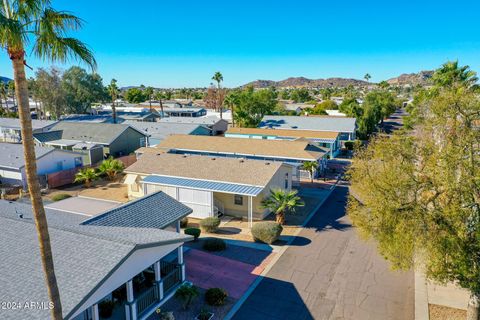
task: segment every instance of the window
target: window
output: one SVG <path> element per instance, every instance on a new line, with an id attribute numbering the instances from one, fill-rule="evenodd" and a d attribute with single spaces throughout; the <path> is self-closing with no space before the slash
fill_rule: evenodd
<path id="1" fill-rule="evenodd" d="M 288 173 L 286 173 L 285 178 L 285 184 L 284 188 L 287 189 L 288 189 L 289 183 L 289 177 Z"/>
<path id="2" fill-rule="evenodd" d="M 143 137 L 138 140 L 140 140 L 139 145 L 141 147 L 145 147 L 146 145 L 146 139 L 147 138 Z"/>
<path id="3" fill-rule="evenodd" d="M 239 205 L 242 206 L 243 204 L 243 196 L 237 195 L 235 195 L 234 198 L 234 203 L 235 205 Z"/>
<path id="4" fill-rule="evenodd" d="M 81 167 L 83 163 L 82 158 L 80 157 L 76 157 L 74 158 L 75 166 L 76 167 Z"/>

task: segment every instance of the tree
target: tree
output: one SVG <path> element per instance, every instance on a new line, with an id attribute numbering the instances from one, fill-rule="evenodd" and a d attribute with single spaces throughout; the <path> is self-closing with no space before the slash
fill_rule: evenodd
<path id="1" fill-rule="evenodd" d="M 65 94 L 65 101 L 68 113 L 73 113 L 82 114 L 88 112 L 93 102 L 104 101 L 106 97 L 106 92 L 102 82 L 102 78 L 96 73 L 88 73 L 85 69 L 75 66 L 65 71 L 62 77 L 62 87 Z"/>
<path id="2" fill-rule="evenodd" d="M 297 103 L 300 102 L 302 103 L 308 101 L 312 100 L 312 98 L 308 90 L 304 88 L 299 88 L 301 89 L 296 89 L 291 92 L 290 95 L 290 99 Z"/>
<path id="3" fill-rule="evenodd" d="M 308 172 L 310 176 L 311 182 L 312 184 L 313 182 L 315 173 L 318 168 L 318 162 L 312 161 L 308 161 L 303 163 L 302 168 Z"/>
<path id="4" fill-rule="evenodd" d="M 359 103 L 358 103 L 357 99 L 353 98 L 345 98 L 339 106 L 339 111 L 346 114 L 346 116 L 351 117 L 357 118 L 358 119 L 362 116 L 363 112 L 363 110 Z"/>
<path id="5" fill-rule="evenodd" d="M 264 89 L 255 91 L 252 87 L 247 87 L 237 93 L 235 112 L 233 116 L 237 124 L 241 127 L 256 127 L 260 122 L 264 115 L 272 113 L 276 107 L 277 101 L 273 92 L 268 89 Z"/>
<path id="6" fill-rule="evenodd" d="M 217 100 L 216 98 L 217 106 L 217 110 L 221 111 L 220 112 L 220 117 L 222 120 L 223 116 L 223 102 L 225 95 L 225 93 L 224 92 L 222 97 L 221 87 L 220 85 L 223 80 L 223 75 L 219 72 L 217 70 L 211 79 L 217 82 Z"/>
<path id="7" fill-rule="evenodd" d="M 111 98 L 112 104 L 112 109 L 113 123 L 117 123 L 116 106 L 116 100 L 118 99 L 119 93 L 119 89 L 117 85 L 117 80 L 113 78 L 107 88 L 107 90 Z"/>
<path id="8" fill-rule="evenodd" d="M 151 113 L 152 111 L 152 97 L 154 93 L 154 91 L 153 87 L 149 87 L 151 86 L 148 87 L 144 89 L 144 94 L 147 99 L 148 99 L 149 103 L 149 109 Z"/>
<path id="9" fill-rule="evenodd" d="M 146 94 L 145 96 L 144 91 L 138 88 L 131 88 L 126 91 L 124 96 L 126 100 L 130 103 L 138 103 L 145 102 L 147 99 Z"/>
<path id="10" fill-rule="evenodd" d="M 364 76 L 365 81 L 368 82 L 369 82 L 370 78 L 371 80 L 371 75 L 368 73 L 367 72 Z"/>
<path id="11" fill-rule="evenodd" d="M 39 91 L 38 90 L 38 86 L 36 81 L 35 78 L 32 77 L 27 80 L 28 84 L 28 88 L 30 95 L 32 99 L 35 103 L 36 109 L 36 113 L 37 119 L 41 119 L 42 117 L 42 113 L 38 105 L 38 96 Z"/>
<path id="12" fill-rule="evenodd" d="M 95 170 L 96 169 L 90 168 L 84 168 L 77 172 L 75 176 L 74 182 L 77 182 L 84 183 L 87 188 L 91 187 L 91 183 L 95 180 L 98 179 L 98 175 Z"/>
<path id="13" fill-rule="evenodd" d="M 16 105 L 16 101 L 15 94 L 16 96 L 15 87 L 15 82 L 13 81 L 9 81 L 7 86 L 8 90 L 8 94 L 12 97 L 13 101 L 13 104 Z"/>
<path id="14" fill-rule="evenodd" d="M 448 61 L 435 71 L 432 77 L 433 82 L 436 86 L 441 87 L 451 86 L 455 84 L 461 84 L 468 87 L 475 85 L 478 80 L 475 72 L 471 70 L 469 66 L 459 66 L 458 61 Z"/>
<path id="15" fill-rule="evenodd" d="M 38 98 L 41 102 L 44 115 L 48 112 L 51 117 L 57 119 L 66 112 L 65 105 L 65 94 L 62 85 L 62 76 L 60 70 L 52 67 L 48 70 L 40 68 L 35 73 L 36 78 L 37 92 Z"/>
<path id="16" fill-rule="evenodd" d="M 480 168 L 480 133 L 477 126 L 480 119 L 480 99 L 467 83 L 458 78 L 453 82 L 445 81 L 436 93 L 422 100 L 418 110 L 420 114 L 412 132 L 397 133 L 391 137 L 380 136 L 373 139 L 367 148 L 358 150 L 350 172 L 352 189 L 355 197 L 349 200 L 348 213 L 354 223 L 365 236 L 376 239 L 381 253 L 396 269 L 422 268 L 429 279 L 440 282 L 453 282 L 472 292 L 467 314 L 470 320 L 479 320 L 480 280 Z"/>
<path id="17" fill-rule="evenodd" d="M 113 181 L 118 174 L 123 172 L 124 168 L 124 164 L 119 160 L 115 159 L 112 158 L 114 157 L 109 157 L 108 159 L 104 160 L 98 168 L 100 172 L 101 173 L 107 175 L 110 180 Z"/>
<path id="18" fill-rule="evenodd" d="M 271 210 L 276 216 L 276 222 L 282 225 L 285 223 L 285 215 L 295 213 L 297 207 L 301 207 L 304 206 L 304 203 L 298 195 L 296 190 L 289 191 L 280 189 L 272 189 L 268 198 L 264 199 L 262 202 L 262 207 Z"/>
<path id="19" fill-rule="evenodd" d="M 235 110 L 235 105 L 237 104 L 238 96 L 236 91 L 232 91 L 225 97 L 224 101 L 225 107 L 226 105 L 229 109 L 230 108 L 232 116 L 232 127 L 235 127 L 235 120 L 233 114 L 234 116 Z"/>
<path id="20" fill-rule="evenodd" d="M 320 91 L 321 95 L 323 100 L 330 100 L 332 96 L 333 92 L 333 90 L 334 89 L 326 87 L 328 88 L 322 88 Z"/>
<path id="21" fill-rule="evenodd" d="M 179 287 L 175 293 L 175 298 L 180 299 L 183 303 L 183 310 L 187 310 L 189 306 L 193 299 L 197 297 L 199 294 L 198 290 L 196 286 L 187 284 L 183 284 L 183 285 Z"/>
<path id="22" fill-rule="evenodd" d="M 159 101 L 161 112 L 161 117 L 164 117 L 163 100 L 164 98 L 165 100 L 166 96 L 162 91 L 157 91 L 155 94 L 155 99 Z"/>
<path id="23" fill-rule="evenodd" d="M 4 0 L 0 6 L 0 47 L 6 50 L 12 63 L 21 127 L 22 142 L 24 149 L 25 169 L 36 229 L 39 241 L 40 256 L 45 277 L 49 300 L 54 304 L 51 313 L 53 319 L 62 319 L 62 308 L 55 273 L 47 221 L 41 195 L 37 174 L 37 169 L 32 130 L 32 125 L 29 107 L 29 97 L 27 80 L 25 73 L 26 57 L 25 52 L 30 46 L 34 55 L 40 59 L 64 62 L 71 58 L 76 58 L 85 62 L 93 68 L 97 65 L 91 52 L 83 43 L 76 39 L 68 36 L 69 31 L 81 28 L 82 20 L 67 12 L 57 11 L 50 6 L 50 1 L 43 0 L 33 1 L 20 1 Z"/>

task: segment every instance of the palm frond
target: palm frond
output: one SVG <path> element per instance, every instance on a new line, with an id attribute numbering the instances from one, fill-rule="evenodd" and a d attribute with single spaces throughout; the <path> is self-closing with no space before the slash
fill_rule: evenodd
<path id="1" fill-rule="evenodd" d="M 23 44 L 28 40 L 21 24 L 18 20 L 7 18 L 4 12 L 0 12 L 0 46 L 3 48 L 8 48 L 12 50 L 15 50 L 23 47 Z"/>
<path id="2" fill-rule="evenodd" d="M 40 17 L 45 7 L 50 5 L 50 0 L 12 0 L 12 7 L 15 14 L 14 18 L 25 23 L 32 21 L 32 19 L 36 19 Z"/>

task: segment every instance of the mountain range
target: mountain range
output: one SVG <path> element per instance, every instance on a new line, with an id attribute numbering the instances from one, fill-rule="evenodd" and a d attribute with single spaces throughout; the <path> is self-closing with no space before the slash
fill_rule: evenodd
<path id="1" fill-rule="evenodd" d="M 9 82 L 13 80 L 11 79 L 6 77 L 0 76 L 0 82 L 4 83 L 8 83 Z"/>
<path id="2" fill-rule="evenodd" d="M 303 77 L 291 77 L 280 81 L 266 80 L 257 80 L 244 85 L 241 87 L 252 86 L 255 88 L 266 88 L 270 87 L 283 88 L 298 88 L 305 87 L 309 88 L 348 87 L 346 86 L 362 87 L 375 84 L 363 80 L 348 78 L 339 78 L 339 77 L 323 79 L 311 79 Z M 402 86 L 409 85 L 413 86 L 418 85 L 425 85 L 429 84 L 430 79 L 433 74 L 433 71 L 421 71 L 417 73 L 403 74 L 397 77 L 386 80 L 389 84 Z"/>

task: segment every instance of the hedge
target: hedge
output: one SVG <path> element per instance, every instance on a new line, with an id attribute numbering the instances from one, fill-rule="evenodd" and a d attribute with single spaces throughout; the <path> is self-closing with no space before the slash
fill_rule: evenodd
<path id="1" fill-rule="evenodd" d="M 209 217 L 200 221 L 200 225 L 201 229 L 205 232 L 213 233 L 217 231 L 220 224 L 220 219 L 217 217 Z"/>
<path id="2" fill-rule="evenodd" d="M 251 230 L 252 235 L 255 241 L 263 242 L 264 243 L 271 244 L 277 240 L 278 240 L 283 229 L 281 225 L 275 222 L 271 221 L 267 221 L 265 222 L 259 222 L 254 224 Z"/>
<path id="3" fill-rule="evenodd" d="M 186 228 L 184 231 L 185 234 L 189 235 L 194 236 L 194 240 L 197 240 L 201 233 L 201 230 L 198 228 Z"/>

